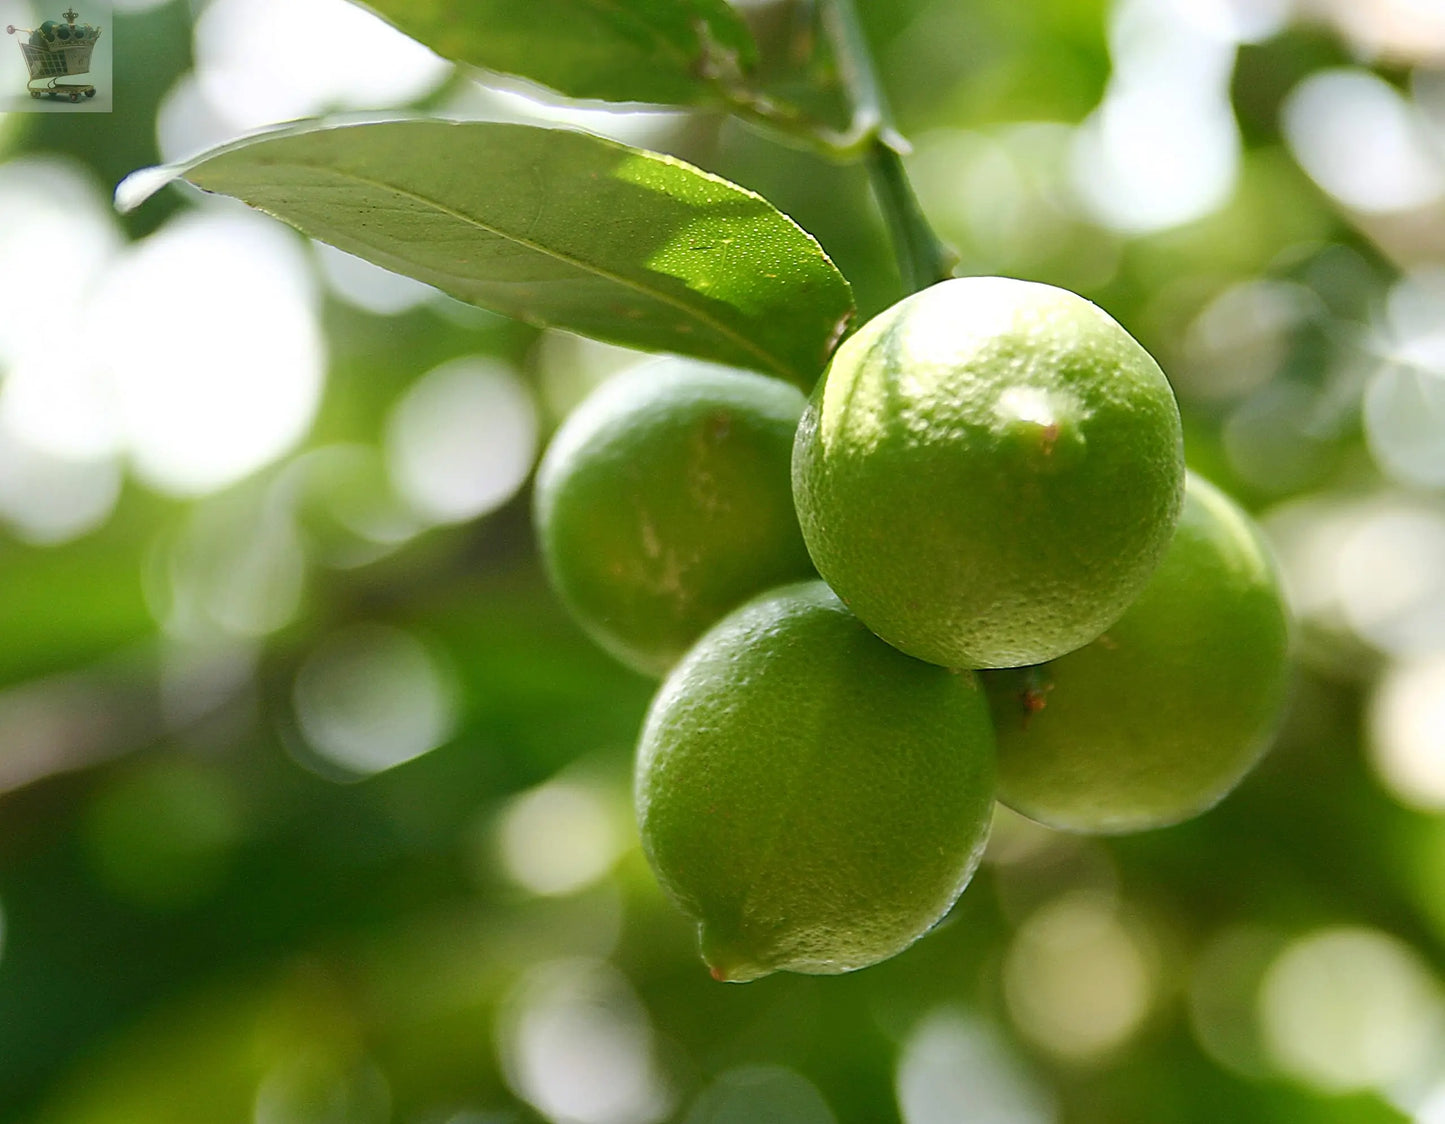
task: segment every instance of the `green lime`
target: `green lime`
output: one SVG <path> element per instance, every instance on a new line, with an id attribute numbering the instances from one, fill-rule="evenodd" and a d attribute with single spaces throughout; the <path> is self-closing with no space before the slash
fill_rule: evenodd
<path id="1" fill-rule="evenodd" d="M 1043 662 L 1088 643 L 1118 619 L 1147 581 L 1169 543 L 1183 489 L 1182 437 L 1177 406 L 1167 380 L 1147 352 L 1107 314 L 1079 296 L 1050 286 L 992 276 L 943 281 L 890 307 L 840 346 L 800 422 L 793 460 L 794 495 L 804 536 L 820 574 L 875 633 L 911 656 L 950 667 L 1007 667 Z"/>
<path id="2" fill-rule="evenodd" d="M 1043 823 L 1070 830 L 1107 833 L 1142 830 L 1176 823 L 1210 808 L 1240 781 L 1263 753 L 1282 714 L 1289 672 L 1287 615 L 1268 550 L 1252 520 L 1216 487 L 1191 473 L 1179 524 L 1168 553 L 1142 595 L 1107 633 L 1085 647 L 1039 668 L 983 673 L 999 740 L 1000 798 L 1012 808 Z"/>
<path id="3" fill-rule="evenodd" d="M 976 868 L 987 834 L 994 798 L 994 742 L 984 697 L 974 675 L 916 661 L 880 641 L 819 581 L 772 590 L 739 608 L 704 636 L 662 684 L 643 727 L 637 763 L 635 797 L 643 847 L 664 890 L 700 924 L 702 954 L 717 979 L 743 982 L 778 970 L 835 974 L 863 967 L 901 952 L 947 913 Z"/>
<path id="4" fill-rule="evenodd" d="M 556 435 L 538 470 L 534 512 L 543 559 L 555 588 L 580 624 L 601 646 L 635 669 L 651 674 L 663 674 L 704 630 L 755 592 L 814 574 L 794 513 L 788 475 L 792 441 L 805 398 L 794 386 L 763 376 L 681 359 L 666 359 L 609 380 L 574 412 Z"/>

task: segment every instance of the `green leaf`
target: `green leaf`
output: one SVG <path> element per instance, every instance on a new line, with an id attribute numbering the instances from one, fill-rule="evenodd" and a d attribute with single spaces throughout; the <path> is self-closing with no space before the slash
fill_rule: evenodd
<path id="1" fill-rule="evenodd" d="M 531 79 L 577 98 L 691 104 L 723 101 L 722 93 L 756 63 L 757 50 L 748 27 L 725 0 L 373 0 L 363 5 L 445 58 Z"/>
<path id="2" fill-rule="evenodd" d="M 509 124 L 411 120 L 288 130 L 226 146 L 177 169 L 144 171 L 122 184 L 116 196 L 124 208 L 179 175 L 205 190 L 233 195 L 323 241 L 478 305 L 539 325 L 553 326 L 636 348 L 669 351 L 760 370 L 811 387 L 854 311 L 849 285 L 813 238 L 760 196 L 676 159 L 577 132 Z"/>

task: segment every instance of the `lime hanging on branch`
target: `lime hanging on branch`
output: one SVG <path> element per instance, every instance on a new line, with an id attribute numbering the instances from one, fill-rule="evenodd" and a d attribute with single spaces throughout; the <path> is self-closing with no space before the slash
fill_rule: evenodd
<path id="1" fill-rule="evenodd" d="M 1108 632 L 1082 649 L 1038 668 L 983 672 L 999 738 L 1001 800 L 1017 811 L 1051 826 L 1078 831 L 1110 833 L 1143 830 L 1182 821 L 1211 807 L 1237 784 L 1262 755 L 1281 717 L 1288 679 L 1288 621 L 1276 573 L 1260 533 L 1246 513 L 1210 483 L 1191 474 L 1179 523 L 1167 555 L 1141 596 Z"/>
<path id="2" fill-rule="evenodd" d="M 973 673 L 950 671 L 906 657 L 871 634 L 820 581 L 777 589 L 744 605 L 706 634 L 663 683 L 643 727 L 636 769 L 635 799 L 644 849 L 665 891 L 699 923 L 703 955 L 718 980 L 745 981 L 779 970 L 827 974 L 862 968 L 901 952 L 942 918 L 969 881 L 986 840 L 994 798 L 994 741 L 984 697 Z"/>
<path id="3" fill-rule="evenodd" d="M 568 418 L 548 449 L 538 473 L 534 511 L 542 555 L 553 584 L 579 623 L 599 644 L 628 665 L 651 675 L 665 672 L 700 634 L 741 601 L 770 587 L 814 575 L 792 505 L 788 470 L 793 437 L 805 399 L 795 386 L 764 376 L 680 358 L 648 363 L 605 384 Z"/>
<path id="4" fill-rule="evenodd" d="M 907 654 L 941 665 L 978 668 L 1027 665 L 1050 659 L 1090 642 L 1119 617 L 1142 589 L 1167 547 L 1180 504 L 1184 474 L 1180 420 L 1171 388 L 1154 360 L 1120 325 L 1092 303 L 1060 288 L 1004 278 L 980 277 L 944 281 L 895 304 L 841 344 L 802 418 L 793 455 L 793 488 L 801 526 L 818 571 L 869 628 Z"/>

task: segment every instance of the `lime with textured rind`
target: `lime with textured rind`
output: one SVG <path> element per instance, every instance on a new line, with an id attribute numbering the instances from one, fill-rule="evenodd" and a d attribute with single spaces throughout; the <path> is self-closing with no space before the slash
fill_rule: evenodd
<path id="1" fill-rule="evenodd" d="M 742 606 L 707 633 L 662 684 L 643 726 L 636 769 L 635 800 L 644 850 L 665 892 L 699 923 L 702 954 L 717 979 L 742 982 L 779 970 L 827 974 L 859 969 L 901 952 L 942 918 L 968 883 L 986 840 L 994 799 L 994 744 L 986 703 L 975 676 L 915 661 L 874 637 L 820 581 L 773 590 Z"/>
<path id="2" fill-rule="evenodd" d="M 1095 833 L 1119 833 L 1166 826 L 1208 810 L 1238 784 L 1267 748 L 1285 706 L 1290 663 L 1288 617 L 1269 550 L 1249 516 L 1213 485 L 1191 473 L 1179 523 L 1168 553 L 1141 596 L 1109 631 L 1084 648 L 1038 668 L 982 672 L 998 735 L 1000 800 L 1018 812 L 1056 828 Z"/>
<path id="3" fill-rule="evenodd" d="M 820 574 L 875 633 L 909 655 L 948 667 L 1005 667 L 1041 663 L 1088 643 L 1115 622 L 1141 590 L 1166 550 L 1181 501 L 1184 472 L 1180 419 L 1172 390 L 1154 360 L 1119 324 L 1090 302 L 1061 288 L 1004 278 L 976 277 L 945 281 L 904 299 L 870 321 L 840 346 L 801 419 L 793 459 L 793 493 L 805 539 Z"/>
<path id="4" fill-rule="evenodd" d="M 553 585 L 573 615 L 593 639 L 621 661 L 646 674 L 662 675 L 710 625 L 748 597 L 776 585 L 815 576 L 793 509 L 789 475 L 792 441 L 805 401 L 799 389 L 773 378 L 691 360 L 669 358 L 649 363 L 606 382 L 572 413 L 554 438 L 538 470 L 534 512 L 542 556 Z"/>

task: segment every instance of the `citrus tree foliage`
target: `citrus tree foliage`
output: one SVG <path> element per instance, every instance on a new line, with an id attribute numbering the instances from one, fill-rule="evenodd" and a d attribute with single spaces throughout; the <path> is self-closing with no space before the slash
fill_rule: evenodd
<path id="1" fill-rule="evenodd" d="M 173 1 L 93 16 L 115 46 L 115 114 L 9 113 L 0 129 L 0 636 L 0 1119 L 36 1124 L 325 1122 L 885 1122 L 1429 1124 L 1445 1101 L 1439 1034 L 1445 975 L 1445 714 L 1441 373 L 1444 45 L 1429 16 L 1403 5 L 1182 5 L 1156 1 L 566 0 L 333 3 L 247 41 L 269 6 Z M 597 650 L 549 590 L 534 541 L 530 475 L 544 443 L 596 383 L 659 352 L 746 368 L 809 390 L 850 330 L 947 274 L 1015 276 L 1071 289 L 1104 307 L 1156 357 L 1178 397 L 1189 468 L 1226 489 L 1264 528 L 1295 612 L 1288 713 L 1259 769 L 1216 808 L 1186 823 L 1116 839 L 1076 836 L 1000 812 L 970 888 L 929 936 L 883 963 L 834 978 L 778 973 L 727 988 L 699 966 L 694 924 L 658 890 L 632 820 L 634 750 L 655 685 Z M 318 386 L 269 453 L 218 483 L 176 483 L 158 449 L 201 459 L 223 435 L 279 417 L 286 397 L 260 368 L 231 397 L 211 396 L 217 371 L 286 318 L 248 321 L 228 280 L 292 306 Z M 455 68 L 413 100 L 379 109 L 339 82 L 301 102 L 276 59 L 307 76 L 359 13 L 416 40 Z M 1156 687 L 1153 662 L 1098 730 L 1225 717 Z M 990 685 L 1025 739 L 1048 739 L 1051 678 L 1019 670 Z M 1275 624 L 1258 674 L 1246 658 L 1210 681 L 1208 699 L 1279 691 Z M 292 272 L 226 278 L 207 265 L 264 251 Z M 245 137 L 226 114 L 275 106 L 276 129 Z M 389 289 L 335 248 L 431 287 Z M 876 717 L 810 697 L 792 715 Z M 1085 678 L 1118 654 L 1106 647 L 1078 654 Z M 114 216 L 95 203 L 138 170 Z M 180 244 L 185 267 L 147 271 Z M 684 834 L 703 796 L 667 821 Z M 117 363 L 128 321 L 145 329 Z"/>

